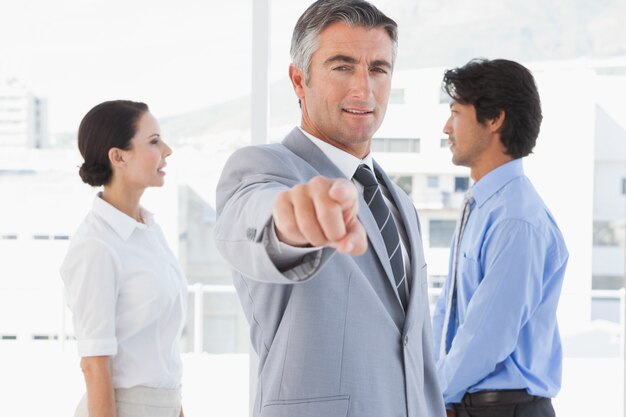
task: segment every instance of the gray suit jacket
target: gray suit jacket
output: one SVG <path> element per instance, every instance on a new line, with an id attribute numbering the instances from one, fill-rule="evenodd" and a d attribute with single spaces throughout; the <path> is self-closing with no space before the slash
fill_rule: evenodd
<path id="1" fill-rule="evenodd" d="M 344 177 L 338 169 L 297 127 L 281 143 L 243 148 L 233 154 L 227 163 L 218 185 L 216 239 L 219 250 L 234 269 L 234 283 L 251 328 L 252 343 L 260 359 L 259 376 L 254 416 L 267 417 L 437 417 L 446 415 L 434 368 L 425 265 L 417 214 L 410 199 L 383 174 L 383 178 L 401 214 L 410 241 L 411 277 L 409 308 L 405 314 L 395 289 L 391 268 L 383 241 L 369 208 L 361 198 L 358 216 L 368 233 L 368 251 L 358 258 L 340 254 L 329 247 L 308 255 L 287 270 L 278 270 L 270 258 L 266 246 L 274 199 L 278 193 L 319 175 L 331 178 Z"/>

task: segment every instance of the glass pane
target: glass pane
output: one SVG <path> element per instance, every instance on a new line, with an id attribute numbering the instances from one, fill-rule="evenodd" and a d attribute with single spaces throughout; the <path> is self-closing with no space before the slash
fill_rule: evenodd
<path id="1" fill-rule="evenodd" d="M 412 194 L 413 186 L 413 177 L 411 176 L 395 176 L 391 176 L 392 181 L 398 185 L 401 188 L 410 196 Z"/>
<path id="2" fill-rule="evenodd" d="M 455 177 L 455 179 L 454 188 L 455 192 L 464 192 L 468 190 L 469 188 L 469 178 L 467 177 Z"/>
<path id="3" fill-rule="evenodd" d="M 389 145 L 388 148 L 388 152 L 409 153 L 414 152 L 414 144 L 412 139 L 387 139 Z"/>
<path id="4" fill-rule="evenodd" d="M 594 221 L 593 226 L 593 244 L 596 246 L 610 246 L 619 247 L 624 246 L 624 221 Z"/>
<path id="5" fill-rule="evenodd" d="M 452 237 L 454 233 L 456 222 L 455 220 L 438 220 L 431 219 L 429 222 L 429 242 L 431 248 L 446 248 L 450 247 Z"/>
<path id="6" fill-rule="evenodd" d="M 386 150 L 386 141 L 385 139 L 373 138 L 372 143 L 372 151 L 375 152 L 385 152 Z"/>
<path id="7" fill-rule="evenodd" d="M 390 92 L 389 103 L 392 104 L 404 104 L 405 102 L 405 89 L 403 88 L 392 88 Z"/>
<path id="8" fill-rule="evenodd" d="M 215 220 L 215 186 L 225 161 L 234 150 L 250 143 L 250 119 L 252 0 L 235 0 L 221 3 L 184 0 L 178 2 L 122 1 L 33 0 L 27 3 L 10 1 L 0 4 L 0 38 L 11 42 L 0 42 L 0 191 L 2 211 L 0 218 L 0 255 L 2 262 L 0 285 L 0 359 L 0 380 L 0 386 L 8 386 L 24 378 L 36 384 L 23 389 L 19 386 L 4 405 L 7 415 L 63 415 L 71 415 L 85 389 L 77 355 L 71 313 L 65 307 L 59 269 L 75 231 L 89 211 L 97 189 L 81 182 L 77 171 L 82 162 L 76 143 L 78 124 L 89 109 L 105 100 L 124 99 L 146 102 L 160 125 L 163 138 L 174 151 L 167 161 L 165 187 L 145 191 L 141 204 L 154 213 L 170 248 L 177 256 L 190 284 L 204 285 L 202 355 L 194 353 L 194 293 L 190 293 L 190 307 L 182 340 L 184 402 L 186 415 L 244 416 L 248 411 L 248 362 L 249 330 L 232 286 L 231 270 L 216 251 L 213 235 Z M 21 401 L 29 390 L 50 392 L 51 403 Z M 202 387 L 219 387 L 221 397 L 207 402 L 205 394 L 195 394 Z M 27 366 L 32 357 L 44 365 Z M 221 292 L 226 286 L 234 292 Z"/>

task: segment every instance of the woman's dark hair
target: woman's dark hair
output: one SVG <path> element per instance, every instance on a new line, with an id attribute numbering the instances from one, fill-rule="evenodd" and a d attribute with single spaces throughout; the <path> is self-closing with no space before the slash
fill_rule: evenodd
<path id="1" fill-rule="evenodd" d="M 540 99 L 534 79 L 529 70 L 517 62 L 501 59 L 494 60 L 474 59 L 465 65 L 445 72 L 442 89 L 453 99 L 461 104 L 472 104 L 475 108 L 477 121 L 482 124 L 489 120 L 495 119 L 503 111 L 506 115 L 500 131 L 500 138 L 509 155 L 516 159 L 530 154 L 535 146 L 542 120 L 542 116 Z"/>
<path id="2" fill-rule="evenodd" d="M 131 148 L 130 140 L 136 135 L 138 121 L 143 114 L 150 110 L 145 103 L 122 100 L 104 102 L 95 106 L 85 115 L 80 124 L 78 134 L 78 146 L 84 162 L 80 168 L 79 174 L 84 183 L 94 186 L 98 186 L 108 184 L 112 177 L 113 173 L 109 159 L 108 153 L 111 148 L 117 148 L 127 150 Z"/>

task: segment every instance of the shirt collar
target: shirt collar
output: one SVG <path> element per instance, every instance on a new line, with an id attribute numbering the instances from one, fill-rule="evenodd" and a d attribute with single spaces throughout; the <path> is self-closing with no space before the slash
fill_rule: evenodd
<path id="1" fill-rule="evenodd" d="M 94 199 L 92 207 L 92 211 L 106 222 L 123 240 L 127 240 L 131 235 L 135 229 L 145 230 L 153 224 L 153 214 L 142 207 L 140 207 L 140 212 L 145 224 L 139 222 L 116 208 L 101 198 L 102 193 L 100 191 Z"/>
<path id="2" fill-rule="evenodd" d="M 310 134 L 300 127 L 299 128 L 302 133 L 316 145 L 326 156 L 348 179 L 352 179 L 359 165 L 365 164 L 374 172 L 373 160 L 371 152 L 363 159 L 357 158 L 349 153 L 342 150 Z"/>
<path id="3" fill-rule="evenodd" d="M 516 178 L 524 175 L 523 167 L 521 157 L 508 162 L 491 171 L 473 185 L 471 191 L 474 199 L 479 207 L 483 205 L 489 198 L 497 192 L 509 182 Z"/>

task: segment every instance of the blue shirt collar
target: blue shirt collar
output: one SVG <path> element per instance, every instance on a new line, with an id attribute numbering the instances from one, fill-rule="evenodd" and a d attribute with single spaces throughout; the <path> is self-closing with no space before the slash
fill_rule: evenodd
<path id="1" fill-rule="evenodd" d="M 480 207 L 504 186 L 512 180 L 516 178 L 524 175 L 523 167 L 521 158 L 518 158 L 506 163 L 491 171 L 476 183 L 473 186 L 471 192 L 476 204 Z"/>

